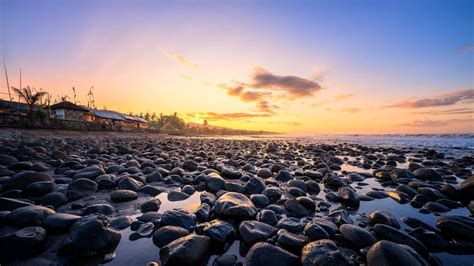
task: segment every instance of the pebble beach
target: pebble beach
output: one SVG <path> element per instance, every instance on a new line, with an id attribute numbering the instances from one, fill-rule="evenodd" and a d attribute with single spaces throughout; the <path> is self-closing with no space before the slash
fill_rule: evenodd
<path id="1" fill-rule="evenodd" d="M 237 265 L 472 265 L 474 261 L 474 155 L 471 150 L 454 153 L 439 149 L 405 146 L 401 147 L 340 142 L 312 142 L 289 138 L 234 138 L 178 137 L 129 133 L 40 131 L 0 129 L 0 264 L 5 265 L 209 265 L 216 266 Z"/>

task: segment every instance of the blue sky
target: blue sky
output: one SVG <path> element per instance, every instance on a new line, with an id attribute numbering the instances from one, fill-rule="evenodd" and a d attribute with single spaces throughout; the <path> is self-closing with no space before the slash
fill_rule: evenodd
<path id="1" fill-rule="evenodd" d="M 176 110 L 186 113 L 207 113 L 255 112 L 251 103 L 243 103 L 210 84 L 247 82 L 254 67 L 262 67 L 281 76 L 292 75 L 310 79 L 316 71 L 324 77 L 318 81 L 324 90 L 303 99 L 279 102 L 277 98 L 272 98 L 280 108 L 279 113 L 265 119 L 276 122 L 302 116 L 297 122 L 302 125 L 294 131 L 320 131 L 306 123 L 323 112 L 322 107 L 303 111 L 297 110 L 299 106 L 320 102 L 340 94 L 352 94 L 354 99 L 325 108 L 333 111 L 327 117 L 338 117 L 341 107 L 362 110 L 404 101 L 413 97 L 425 98 L 473 88 L 474 42 L 474 1 L 95 1 L 1 0 L 1 51 L 11 69 L 12 80 L 17 80 L 17 68 L 23 68 L 25 82 L 34 86 L 47 88 L 57 95 L 70 93 L 70 87 L 74 86 L 86 89 L 92 85 L 96 88 L 99 99 L 111 108 L 135 111 L 156 111 L 157 102 L 165 112 Z M 408 124 L 412 121 L 433 121 L 439 117 L 413 115 L 410 121 L 400 121 L 390 127 L 393 131 L 427 130 L 427 128 L 396 128 L 401 124 Z M 212 108 L 200 103 L 193 103 L 186 90 L 224 102 Z M 171 55 L 179 55 L 200 68 L 190 69 L 174 62 Z M 445 121 L 466 120 L 465 117 L 443 117 L 440 121 L 450 124 L 436 129 L 442 131 L 453 125 Z M 472 131 L 472 121 L 457 124 L 455 131 Z M 354 114 L 361 121 L 366 119 L 370 112 Z M 387 113 L 383 116 L 405 115 L 404 110 Z M 151 91 L 152 97 L 139 97 L 135 94 Z M 126 89 L 132 85 L 138 87 L 132 96 Z M 187 107 L 174 105 L 178 99 Z M 121 94 L 110 97 L 112 90 Z M 333 130 L 349 130 L 338 127 Z M 169 93 L 178 92 L 178 96 Z"/>

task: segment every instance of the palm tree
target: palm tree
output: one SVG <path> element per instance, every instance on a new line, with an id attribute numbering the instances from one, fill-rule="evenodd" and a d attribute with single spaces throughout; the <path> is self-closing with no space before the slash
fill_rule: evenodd
<path id="1" fill-rule="evenodd" d="M 29 109 L 28 114 L 31 115 L 33 114 L 33 109 L 35 104 L 39 102 L 43 96 L 44 96 L 48 93 L 44 91 L 37 91 L 33 88 L 32 90 L 28 85 L 26 88 L 19 89 L 14 87 L 12 87 L 13 91 L 18 94 L 18 95 L 20 99 L 24 99 L 27 104 Z"/>

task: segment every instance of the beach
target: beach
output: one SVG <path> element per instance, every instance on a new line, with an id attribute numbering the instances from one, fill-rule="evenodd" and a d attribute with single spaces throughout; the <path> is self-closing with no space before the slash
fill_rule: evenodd
<path id="1" fill-rule="evenodd" d="M 160 134 L 47 130 L 3 129 L 0 133 L 0 244 L 0 263 L 16 265 L 63 264 L 156 265 L 401 265 L 471 265 L 474 260 L 474 191 L 472 135 L 451 137 L 445 136 L 385 136 L 291 137 L 287 136 L 227 137 L 171 136 Z"/>

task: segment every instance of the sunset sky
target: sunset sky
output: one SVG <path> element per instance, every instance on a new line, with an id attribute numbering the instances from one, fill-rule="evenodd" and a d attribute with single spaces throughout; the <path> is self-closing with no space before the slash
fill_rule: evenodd
<path id="1" fill-rule="evenodd" d="M 398 0 L 374 1 L 339 0 L 331 1 L 139 1 L 104 1 L 0 0 L 0 52 L 7 64 L 11 86 L 19 86 L 19 69 L 22 68 L 22 84 L 49 91 L 53 96 L 64 95 L 72 96 L 72 86 L 76 88 L 79 101 L 84 105 L 89 88 L 93 86 L 97 107 L 126 112 L 177 113 L 187 121 L 201 123 L 205 118 L 212 125 L 258 130 L 301 133 L 474 133 L 474 1 Z M 8 98 L 3 68 L 0 77 L 0 98 Z"/>

